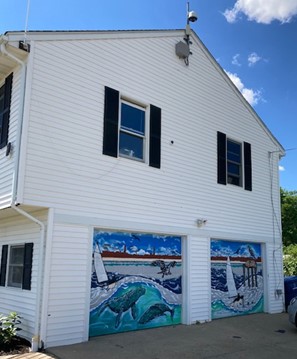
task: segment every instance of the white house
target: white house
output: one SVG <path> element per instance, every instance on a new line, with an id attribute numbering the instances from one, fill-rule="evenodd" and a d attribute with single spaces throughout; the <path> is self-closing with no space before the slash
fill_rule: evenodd
<path id="1" fill-rule="evenodd" d="M 283 283 L 278 164 L 285 151 L 259 117 L 238 91 L 195 33 L 191 33 L 189 46 L 183 30 L 157 31 L 104 31 L 28 32 L 8 32 L 0 38 L 0 252 L 1 259 L 0 286 L 0 312 L 17 311 L 22 317 L 22 335 L 29 339 L 36 335 L 40 346 L 48 347 L 88 341 L 89 336 L 181 323 L 186 324 L 209 321 L 216 318 L 260 312 L 277 313 L 283 310 Z"/>

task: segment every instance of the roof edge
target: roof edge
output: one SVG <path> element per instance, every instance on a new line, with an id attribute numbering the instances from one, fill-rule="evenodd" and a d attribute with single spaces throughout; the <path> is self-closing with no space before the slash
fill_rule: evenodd
<path id="1" fill-rule="evenodd" d="M 285 156 L 286 152 L 284 148 L 274 135 L 272 133 L 268 127 L 255 110 L 248 102 L 241 93 L 226 73 L 220 64 L 216 61 L 214 57 L 204 44 L 203 42 L 195 32 L 196 31 L 192 30 L 193 35 L 194 38 L 202 48 L 206 55 L 228 83 L 232 89 L 239 98 L 246 108 L 248 109 L 259 124 L 268 135 L 275 144 L 276 146 L 280 148 L 280 155 L 281 157 Z"/>

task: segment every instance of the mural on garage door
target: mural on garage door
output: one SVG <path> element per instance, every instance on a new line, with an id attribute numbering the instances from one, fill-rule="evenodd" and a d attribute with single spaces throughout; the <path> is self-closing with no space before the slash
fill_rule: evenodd
<path id="1" fill-rule="evenodd" d="M 181 311 L 182 291 L 181 280 L 182 276 L 181 259 L 181 238 L 173 236 L 164 236 L 148 234 L 112 232 L 105 232 L 95 229 L 93 240 L 93 253 L 91 287 L 89 336 L 93 336 L 147 328 L 177 324 L 181 323 Z"/>
<path id="2" fill-rule="evenodd" d="M 261 245 L 253 243 L 234 242 L 221 240 L 211 240 L 211 297 L 212 319 L 217 318 L 263 312 L 264 301 L 263 296 L 264 286 L 263 279 L 261 253 Z"/>

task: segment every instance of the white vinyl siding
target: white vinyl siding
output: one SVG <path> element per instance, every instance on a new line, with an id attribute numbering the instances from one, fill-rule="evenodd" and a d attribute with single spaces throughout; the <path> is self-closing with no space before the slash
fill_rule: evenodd
<path id="1" fill-rule="evenodd" d="M 282 245 L 277 239 L 275 245 L 269 243 L 266 247 L 267 267 L 267 276 L 268 284 L 267 282 L 268 292 L 267 291 L 268 300 L 266 301 L 268 304 L 267 312 L 271 313 L 281 313 L 284 309 L 284 278 L 283 276 Z M 281 290 L 283 294 L 277 294 L 277 290 Z"/>
<path id="2" fill-rule="evenodd" d="M 31 284 L 31 290 L 22 290 L 21 288 L 5 287 L 0 287 L 0 313 L 4 313 L 7 314 L 12 311 L 15 311 L 21 315 L 22 319 L 22 330 L 19 334 L 30 340 L 35 333 L 35 322 L 37 309 L 36 305 L 37 285 L 37 280 L 39 260 L 40 229 L 39 226 L 28 220 L 20 216 L 15 216 L 6 220 L 2 219 L 0 226 L 0 258 L 2 251 L 2 245 L 22 245 L 26 243 L 34 243 Z"/>
<path id="3" fill-rule="evenodd" d="M 190 236 L 188 238 L 188 257 L 189 283 L 188 281 L 189 289 L 189 323 L 204 322 L 210 320 L 210 301 L 211 303 L 210 293 L 210 243 L 208 238 L 202 238 Z"/>
<path id="4" fill-rule="evenodd" d="M 70 344 L 88 340 L 88 324 L 90 289 L 90 276 L 91 256 L 90 233 L 88 227 L 55 224 L 53 232 L 53 241 L 51 245 L 51 252 L 47 254 L 50 258 L 50 275 L 48 285 L 47 311 L 45 319 L 47 321 L 45 343 L 46 341 L 46 347 Z"/>
<path id="5" fill-rule="evenodd" d="M 28 148 L 25 177 L 24 201 L 29 204 L 54 207 L 67 214 L 79 214 L 86 217 L 97 215 L 105 219 L 134 220 L 140 222 L 170 224 L 193 228 L 198 214 L 208 219 L 207 229 L 268 237 L 272 235 L 268 155 L 268 150 L 275 151 L 275 145 L 251 112 L 244 105 L 226 79 L 209 59 L 196 41 L 192 44 L 193 54 L 188 68 L 172 53 L 178 37 L 142 38 L 99 40 L 34 42 L 34 51 L 31 106 L 28 133 Z M 135 161 L 129 161 L 124 158 L 111 158 L 102 154 L 104 86 L 115 88 L 136 101 L 154 104 L 162 109 L 162 168 L 158 171 Z M 235 186 L 220 187 L 216 181 L 216 131 L 222 131 L 232 138 L 240 138 L 252 144 L 253 182 L 253 191 L 249 192 Z M 185 93 L 189 94 L 186 107 L 183 100 Z"/>
<path id="6" fill-rule="evenodd" d="M 6 208 L 10 205 L 12 197 L 13 177 L 15 156 L 15 152 L 8 156 L 6 156 L 6 146 L 0 150 L 0 169 L 1 167 L 0 176 L 0 209 Z M 16 69 L 13 73 L 13 80 L 11 98 L 9 128 L 8 141 L 11 142 L 14 149 L 16 152 L 15 143 L 16 145 L 16 140 L 17 124 L 19 112 L 20 90 L 20 76 L 21 72 L 20 69 Z"/>

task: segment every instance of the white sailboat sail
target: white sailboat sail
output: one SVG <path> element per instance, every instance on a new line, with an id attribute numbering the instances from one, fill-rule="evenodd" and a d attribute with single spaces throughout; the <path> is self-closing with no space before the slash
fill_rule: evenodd
<path id="1" fill-rule="evenodd" d="M 98 245 L 96 245 L 94 253 L 94 265 L 97 277 L 99 283 L 102 282 L 107 281 L 108 279 L 106 272 Z"/>
<path id="2" fill-rule="evenodd" d="M 234 278 L 233 273 L 229 256 L 228 255 L 227 262 L 226 271 L 227 285 L 229 296 L 230 297 L 236 297 L 238 293 L 237 292 L 237 291 Z"/>

